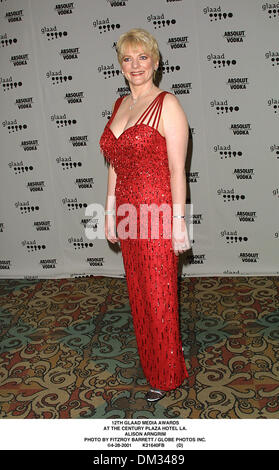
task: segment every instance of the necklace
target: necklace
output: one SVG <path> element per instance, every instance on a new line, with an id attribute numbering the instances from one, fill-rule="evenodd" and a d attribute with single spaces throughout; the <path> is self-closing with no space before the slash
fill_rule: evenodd
<path id="1" fill-rule="evenodd" d="M 131 110 L 132 110 L 136 104 L 139 98 L 142 98 L 147 96 L 150 92 L 154 86 L 153 82 L 152 85 L 148 92 L 146 94 L 142 95 L 141 94 L 138 98 L 134 99 L 132 95 L 133 94 L 130 94 L 131 98 L 133 102 L 134 103 L 129 106 L 130 111 Z"/>

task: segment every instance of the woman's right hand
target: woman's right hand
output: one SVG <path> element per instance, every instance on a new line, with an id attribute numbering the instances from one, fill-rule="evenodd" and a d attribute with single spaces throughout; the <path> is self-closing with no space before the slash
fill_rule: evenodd
<path id="1" fill-rule="evenodd" d="M 106 239 L 112 243 L 115 243 L 120 241 L 119 239 L 116 235 L 115 228 L 115 216 L 111 214 L 105 216 L 105 235 Z"/>

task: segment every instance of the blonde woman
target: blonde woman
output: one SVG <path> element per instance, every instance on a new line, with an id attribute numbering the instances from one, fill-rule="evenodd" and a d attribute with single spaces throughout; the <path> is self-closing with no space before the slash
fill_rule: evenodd
<path id="1" fill-rule="evenodd" d="M 109 163 L 107 193 L 105 213 L 105 232 L 107 240 L 113 243 L 120 243 L 126 276 L 129 299 L 141 365 L 150 387 L 146 395 L 148 401 L 157 401 L 164 397 L 167 392 L 180 386 L 188 375 L 183 354 L 179 325 L 177 282 L 178 255 L 190 248 L 190 244 L 185 221 L 186 186 L 185 171 L 185 163 L 189 136 L 187 118 L 177 98 L 172 94 L 157 87 L 154 82 L 159 63 L 159 51 L 157 41 L 150 33 L 137 27 L 121 35 L 116 46 L 118 59 L 123 74 L 129 84 L 130 93 L 117 99 L 110 119 L 106 125 L 100 141 L 101 150 Z"/>

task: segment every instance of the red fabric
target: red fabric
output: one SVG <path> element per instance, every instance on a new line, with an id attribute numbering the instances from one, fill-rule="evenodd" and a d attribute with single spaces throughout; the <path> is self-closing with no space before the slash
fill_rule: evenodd
<path id="1" fill-rule="evenodd" d="M 141 364 L 146 377 L 152 387 L 164 390 L 171 390 L 179 386 L 188 375 L 183 354 L 179 325 L 177 278 L 178 258 L 172 248 L 171 232 L 172 224 L 172 201 L 166 142 L 165 138 L 157 131 L 164 97 L 167 92 L 161 92 L 150 104 L 134 126 L 127 128 L 117 139 L 109 128 L 124 97 L 118 98 L 112 115 L 105 128 L 100 140 L 100 147 L 105 157 L 113 167 L 117 175 L 115 192 L 116 200 L 116 225 L 121 247 L 131 310 Z M 153 203 L 157 204 L 151 213 L 156 215 L 156 207 L 165 204 L 165 219 L 161 211 L 155 225 L 158 230 L 158 238 L 151 237 L 151 214 L 148 215 L 148 219 L 140 218 L 140 204 L 150 205 Z M 128 238 L 122 239 L 126 230 L 121 228 L 121 220 L 126 219 L 129 214 L 129 220 L 126 229 L 132 228 L 133 234 Z M 134 209 L 132 214 L 125 210 L 121 216 L 117 213 L 119 206 L 126 203 L 132 204 Z M 164 235 L 163 228 L 163 219 L 166 230 Z"/>

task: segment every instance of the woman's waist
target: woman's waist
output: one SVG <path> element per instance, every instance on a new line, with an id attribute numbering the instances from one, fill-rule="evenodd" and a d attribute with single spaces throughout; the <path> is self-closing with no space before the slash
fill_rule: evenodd
<path id="1" fill-rule="evenodd" d="M 154 175 L 150 174 L 139 177 L 128 176 L 117 174 L 116 184 L 116 188 L 120 191 L 120 190 L 127 191 L 131 191 L 139 193 L 144 192 L 148 192 L 152 193 L 154 191 L 164 191 L 162 190 L 170 191 L 171 186 L 170 181 L 170 175 L 162 175 L 158 173 Z"/>
<path id="2" fill-rule="evenodd" d="M 148 182 L 153 183 L 167 182 L 170 178 L 170 171 L 168 165 L 144 165 L 141 161 L 141 165 L 137 165 L 135 162 L 131 163 L 130 161 L 122 162 L 121 166 L 116 159 L 117 171 L 117 177 L 119 181 L 128 182 L 132 184 L 136 184 L 142 182 L 148 184 Z"/>
<path id="3" fill-rule="evenodd" d="M 152 186 L 147 188 L 145 187 L 139 187 L 130 185 L 126 185 L 116 184 L 115 193 L 116 199 L 118 203 L 132 203 L 137 205 L 142 204 L 150 204 L 154 203 L 158 204 L 166 202 L 167 203 L 171 203 L 172 197 L 171 188 L 168 186 L 160 187 L 156 187 Z"/>

